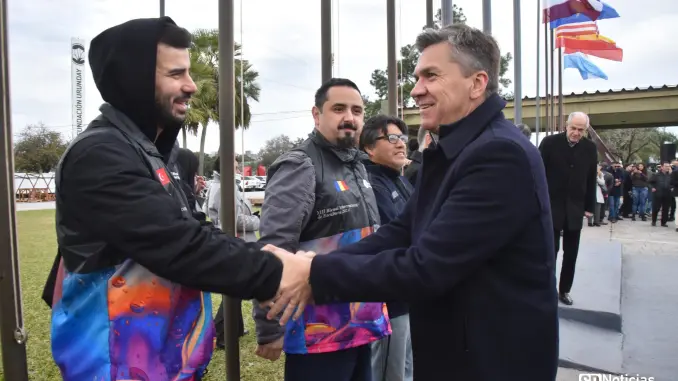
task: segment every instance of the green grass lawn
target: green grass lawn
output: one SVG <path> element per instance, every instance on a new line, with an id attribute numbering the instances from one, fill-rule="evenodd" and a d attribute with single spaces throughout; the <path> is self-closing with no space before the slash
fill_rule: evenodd
<path id="1" fill-rule="evenodd" d="M 27 344 L 29 372 L 29 380 L 34 381 L 61 380 L 59 372 L 52 359 L 50 348 L 50 310 L 41 299 L 42 288 L 56 254 L 56 244 L 53 209 L 42 211 L 27 211 L 18 213 L 18 224 L 21 283 L 23 295 L 24 318 L 29 337 Z M 240 341 L 241 379 L 254 381 L 275 380 L 282 380 L 284 359 L 273 362 L 261 359 L 254 354 L 256 343 L 251 315 L 251 303 L 243 302 L 243 313 L 246 326 L 250 333 Z M 216 350 L 209 367 L 209 372 L 205 379 L 207 381 L 225 380 L 225 354 L 223 350 Z M 218 307 L 221 296 L 216 294 L 213 298 L 214 313 Z M 5 381 L 0 360 L 0 381 Z"/>

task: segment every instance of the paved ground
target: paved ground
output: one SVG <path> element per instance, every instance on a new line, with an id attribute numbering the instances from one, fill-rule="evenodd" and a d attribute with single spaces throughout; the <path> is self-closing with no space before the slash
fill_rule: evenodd
<path id="1" fill-rule="evenodd" d="M 50 201 L 48 202 L 31 202 L 33 203 L 22 202 L 16 203 L 16 210 L 19 211 L 34 210 L 55 209 L 55 201 Z"/>
<path id="2" fill-rule="evenodd" d="M 675 360 L 675 356 L 678 351 L 678 305 L 676 301 L 678 293 L 678 234 L 673 223 L 669 223 L 669 228 L 651 226 L 649 222 L 626 220 L 601 227 L 585 227 L 582 234 L 582 240 L 616 240 L 623 243 L 622 305 L 622 313 L 624 337 L 624 370 L 628 375 L 654 376 L 656 380 L 675 380 L 678 373 L 678 364 Z M 557 381 L 577 381 L 579 371 L 560 369 Z"/>

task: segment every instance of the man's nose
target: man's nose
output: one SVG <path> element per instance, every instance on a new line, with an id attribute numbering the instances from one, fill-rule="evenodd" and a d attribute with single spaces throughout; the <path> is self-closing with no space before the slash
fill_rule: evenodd
<path id="1" fill-rule="evenodd" d="M 413 99 L 417 102 L 418 102 L 418 98 L 425 94 L 426 92 L 425 85 L 424 87 L 418 79 L 410 94 Z"/>
<path id="2" fill-rule="evenodd" d="M 197 86 L 193 80 L 190 76 L 188 76 L 187 81 L 182 87 L 182 91 L 189 94 L 194 94 L 197 90 Z"/>

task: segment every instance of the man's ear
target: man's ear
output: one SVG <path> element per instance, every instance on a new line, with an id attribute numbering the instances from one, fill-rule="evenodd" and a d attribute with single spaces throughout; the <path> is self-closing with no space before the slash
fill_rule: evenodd
<path id="1" fill-rule="evenodd" d="M 314 122 L 316 129 L 319 125 L 319 117 L 321 113 L 321 110 L 315 106 L 313 106 L 312 111 Z"/>

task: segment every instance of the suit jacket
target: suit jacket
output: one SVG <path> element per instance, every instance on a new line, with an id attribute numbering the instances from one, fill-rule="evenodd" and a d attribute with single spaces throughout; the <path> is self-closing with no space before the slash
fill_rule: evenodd
<path id="1" fill-rule="evenodd" d="M 596 201 L 597 151 L 595 144 L 587 138 L 583 138 L 571 148 L 565 133 L 561 133 L 543 138 L 539 147 L 544 163 L 548 185 L 554 229 L 558 231 L 565 229 L 570 230 L 582 230 L 585 211 L 593 214 Z"/>
<path id="2" fill-rule="evenodd" d="M 312 262 L 310 277 L 315 302 L 320 304 L 344 301 L 403 301 L 409 303 L 415 380 L 471 380 L 475 381 L 524 380 L 544 381 L 555 380 L 558 360 L 558 326 L 555 272 L 554 237 L 544 167 L 538 151 L 502 113 L 506 103 L 498 95 L 493 95 L 467 117 L 458 122 L 440 128 L 441 140 L 435 149 L 426 149 L 417 187 L 401 215 L 359 242 L 329 254 L 316 256 Z"/>

